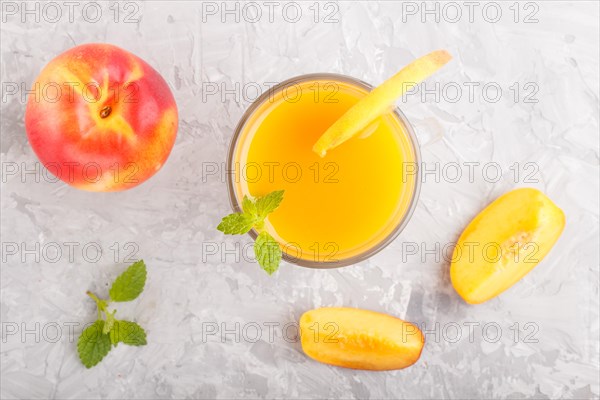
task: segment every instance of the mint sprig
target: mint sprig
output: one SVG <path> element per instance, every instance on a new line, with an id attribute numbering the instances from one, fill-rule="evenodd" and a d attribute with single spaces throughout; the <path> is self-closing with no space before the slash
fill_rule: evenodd
<path id="1" fill-rule="evenodd" d="M 282 256 L 282 252 L 278 243 L 268 232 L 264 231 L 264 222 L 267 216 L 278 208 L 283 199 L 284 191 L 279 190 L 253 200 L 245 195 L 242 201 L 242 213 L 236 213 L 230 214 L 223 218 L 217 229 L 226 234 L 237 235 L 246 233 L 254 227 L 259 233 L 254 245 L 254 252 L 257 260 L 262 269 L 270 275 L 274 273 L 279 267 Z"/>
<path id="2" fill-rule="evenodd" d="M 108 311 L 109 301 L 119 302 L 130 301 L 138 297 L 144 289 L 147 273 L 145 263 L 141 260 L 131 265 L 120 275 L 114 281 L 109 291 L 109 300 L 101 299 L 88 290 L 87 294 L 96 302 L 98 317 L 94 323 L 83 330 L 78 340 L 77 348 L 79 356 L 83 364 L 88 368 L 95 366 L 108 354 L 112 347 L 121 342 L 130 345 L 137 346 L 146 345 L 146 334 L 143 328 L 134 322 L 115 319 L 116 310 Z"/>

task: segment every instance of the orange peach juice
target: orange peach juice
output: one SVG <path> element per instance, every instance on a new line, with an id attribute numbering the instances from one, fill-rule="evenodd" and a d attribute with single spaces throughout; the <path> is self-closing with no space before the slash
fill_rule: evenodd
<path id="1" fill-rule="evenodd" d="M 240 123 L 230 151 L 230 187 L 234 208 L 238 208 L 244 195 L 258 197 L 276 190 L 285 190 L 284 199 L 279 208 L 269 216 L 265 228 L 280 244 L 287 260 L 302 265 L 316 267 L 340 266 L 360 261 L 377 251 L 395 237 L 410 214 L 418 193 L 417 165 L 418 147 L 407 123 L 393 110 L 377 119 L 361 134 L 329 152 L 323 159 L 311 150 L 319 137 L 346 111 L 368 93 L 370 87 L 362 82 L 339 75 L 327 74 L 315 74 L 294 79 L 281 84 L 255 102 Z"/>

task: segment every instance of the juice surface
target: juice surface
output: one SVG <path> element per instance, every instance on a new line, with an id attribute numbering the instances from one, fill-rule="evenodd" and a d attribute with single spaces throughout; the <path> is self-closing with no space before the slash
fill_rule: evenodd
<path id="1" fill-rule="evenodd" d="M 407 174 L 404 164 L 414 162 L 415 158 L 410 139 L 398 117 L 393 112 L 381 117 L 362 135 L 353 138 L 327 153 L 327 157 L 321 158 L 312 151 L 312 146 L 331 124 L 367 93 L 367 89 L 352 83 L 324 79 L 301 82 L 285 91 L 274 94 L 251 114 L 240 134 L 234 154 L 234 187 L 239 204 L 244 195 L 257 197 L 276 190 L 285 190 L 284 199 L 279 208 L 268 217 L 266 229 L 277 240 L 288 255 L 306 260 L 321 262 L 341 261 L 369 250 L 391 234 L 408 209 L 415 187 L 414 175 Z"/>

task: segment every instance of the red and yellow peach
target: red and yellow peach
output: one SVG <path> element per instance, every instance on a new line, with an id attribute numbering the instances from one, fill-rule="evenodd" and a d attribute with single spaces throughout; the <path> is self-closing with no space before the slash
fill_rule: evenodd
<path id="1" fill-rule="evenodd" d="M 29 142 L 37 155 L 46 168 L 67 183 L 77 188 L 94 191 L 117 191 L 131 188 L 147 180 L 161 168 L 167 159 L 174 144 L 178 125 L 178 113 L 175 100 L 166 82 L 154 68 L 136 56 L 113 45 L 96 43 L 77 46 L 61 54 L 49 62 L 39 75 L 30 93 L 26 109 L 25 124 Z"/>

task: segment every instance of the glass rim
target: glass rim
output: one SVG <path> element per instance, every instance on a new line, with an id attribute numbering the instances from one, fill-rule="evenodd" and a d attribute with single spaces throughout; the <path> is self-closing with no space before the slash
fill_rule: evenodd
<path id="1" fill-rule="evenodd" d="M 410 146 L 414 154 L 416 168 L 414 189 L 407 209 L 391 232 L 375 245 L 353 256 L 344 259 L 332 261 L 315 261 L 292 256 L 282 251 L 283 260 L 289 263 L 303 267 L 315 269 L 323 269 L 338 268 L 353 265 L 368 259 L 381 251 L 394 241 L 405 228 L 412 216 L 417 205 L 421 186 L 421 160 L 420 147 L 414 129 L 406 117 L 396 105 L 393 110 L 408 135 Z M 331 79 L 333 81 L 349 83 L 371 92 L 374 87 L 362 80 L 341 74 L 333 73 L 309 73 L 290 78 L 270 88 L 253 101 L 240 118 L 229 145 L 227 160 L 228 171 L 233 171 L 234 155 L 241 135 L 249 119 L 263 103 L 276 93 L 296 84 L 308 81 Z M 242 212 L 241 205 L 236 197 L 235 186 L 233 179 L 233 173 L 227 173 L 227 179 L 228 193 L 231 206 L 234 212 Z M 255 242 L 258 232 L 253 228 L 248 233 Z"/>

